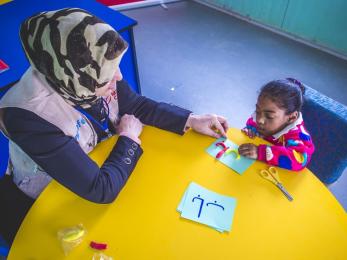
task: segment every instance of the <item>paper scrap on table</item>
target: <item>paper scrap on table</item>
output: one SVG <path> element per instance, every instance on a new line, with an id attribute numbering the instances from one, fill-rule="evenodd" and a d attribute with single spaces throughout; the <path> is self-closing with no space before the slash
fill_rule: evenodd
<path id="1" fill-rule="evenodd" d="M 241 174 L 245 171 L 253 164 L 255 160 L 243 156 L 239 156 L 237 159 L 238 151 L 237 155 L 235 152 L 229 153 L 224 153 L 218 160 L 216 156 L 223 148 L 219 146 L 215 145 L 220 142 L 224 142 L 225 146 L 229 149 L 233 151 L 237 151 L 239 147 L 239 146 L 231 141 L 231 140 L 223 138 L 219 138 L 211 145 L 206 149 L 207 153 L 224 164 L 238 173 Z"/>
<path id="2" fill-rule="evenodd" d="M 236 203 L 236 199 L 231 197 L 219 194 L 215 192 L 209 190 L 193 182 L 188 186 L 178 206 L 177 211 L 181 213 L 181 217 L 195 221 L 209 226 L 215 229 L 220 232 L 230 231 L 233 219 Z"/>

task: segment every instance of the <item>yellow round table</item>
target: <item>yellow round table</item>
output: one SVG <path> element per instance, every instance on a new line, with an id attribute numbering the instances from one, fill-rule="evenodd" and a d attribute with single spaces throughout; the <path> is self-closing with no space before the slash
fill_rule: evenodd
<path id="1" fill-rule="evenodd" d="M 65 257 L 57 237 L 57 230 L 82 223 L 87 230 L 87 234 L 82 243 L 68 254 L 67 259 L 91 259 L 95 251 L 89 247 L 90 241 L 106 242 L 108 246 L 105 254 L 121 260 L 135 259 L 164 260 L 175 259 L 179 260 L 192 259 L 222 260 L 231 259 L 271 259 L 306 260 L 347 259 L 347 216 L 343 209 L 326 187 L 308 170 L 297 173 L 278 168 L 282 183 L 295 199 L 291 202 L 271 183 L 259 176 L 259 171 L 267 167 L 263 162 L 256 162 L 241 176 L 209 156 L 205 150 L 215 139 L 190 132 L 180 136 L 151 127 L 145 127 L 141 137 L 144 153 L 124 188 L 114 202 L 108 205 L 100 205 L 84 200 L 53 181 L 40 196 L 31 209 L 23 222 L 10 251 L 9 259 L 61 259 Z M 181 218 L 176 209 L 188 185 L 192 181 L 197 183 L 210 190 L 236 198 L 237 202 L 232 228 L 229 233 L 220 233 L 204 225 Z M 104 161 L 117 139 L 114 137 L 100 144 L 90 155 L 99 165 Z M 252 141 L 236 129 L 230 129 L 227 137 L 238 144 Z M 264 142 L 257 138 L 254 143 Z"/>

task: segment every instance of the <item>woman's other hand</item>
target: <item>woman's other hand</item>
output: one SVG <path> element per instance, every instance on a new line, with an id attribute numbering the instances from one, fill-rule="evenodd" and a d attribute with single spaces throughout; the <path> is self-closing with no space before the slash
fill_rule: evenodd
<path id="1" fill-rule="evenodd" d="M 139 144 L 141 144 L 141 140 L 139 138 L 140 134 L 142 133 L 143 125 L 138 118 L 137 118 L 133 115 L 124 114 L 121 118 L 119 125 L 117 127 L 117 132 L 118 132 L 120 136 L 126 136 L 133 140 Z"/>
<path id="2" fill-rule="evenodd" d="M 228 129 L 228 124 L 226 118 L 217 115 L 211 114 L 201 115 L 197 115 L 191 114 L 188 118 L 186 125 L 187 128 L 191 128 L 195 131 L 199 133 L 203 134 L 217 138 L 222 137 L 226 137 L 226 133 Z"/>
<path id="3" fill-rule="evenodd" d="M 256 137 L 256 133 L 252 130 L 246 127 L 241 130 L 244 134 L 245 134 L 252 139 L 254 139 Z"/>

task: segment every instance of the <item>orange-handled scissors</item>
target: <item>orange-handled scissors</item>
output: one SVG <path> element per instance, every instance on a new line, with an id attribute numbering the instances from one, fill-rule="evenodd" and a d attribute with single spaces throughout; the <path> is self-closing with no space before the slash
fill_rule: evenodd
<path id="1" fill-rule="evenodd" d="M 290 202 L 291 200 L 292 202 L 293 198 L 280 182 L 279 176 L 276 168 L 271 166 L 272 167 L 269 167 L 267 171 L 266 169 L 260 171 L 260 175 L 264 178 L 268 180 L 277 186 L 287 198 Z"/>

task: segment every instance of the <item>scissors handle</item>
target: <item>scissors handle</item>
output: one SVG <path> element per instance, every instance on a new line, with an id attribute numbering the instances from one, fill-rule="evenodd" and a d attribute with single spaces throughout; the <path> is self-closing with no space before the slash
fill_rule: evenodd
<path id="1" fill-rule="evenodd" d="M 289 193 L 284 187 L 281 183 L 277 183 L 276 186 L 279 188 L 289 201 L 292 201 L 293 199 L 293 198 Z"/>
<path id="2" fill-rule="evenodd" d="M 279 176 L 277 171 L 275 167 L 271 166 L 272 167 L 269 167 L 268 171 L 271 176 L 273 177 L 271 178 L 274 178 L 276 182 L 280 182 Z"/>

